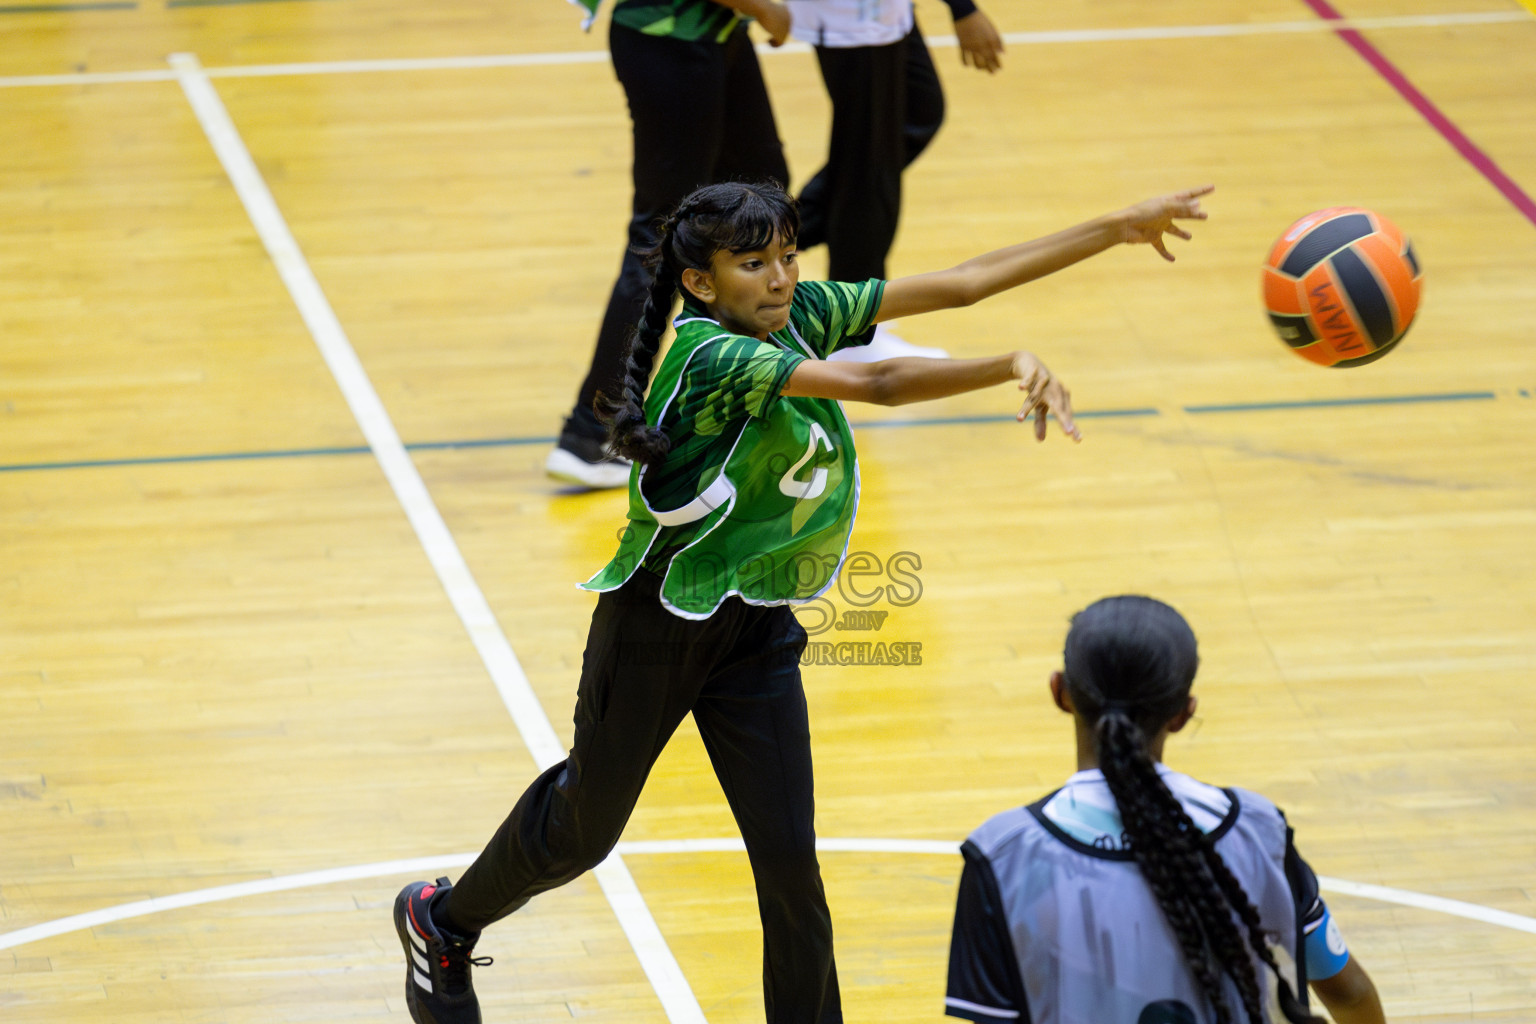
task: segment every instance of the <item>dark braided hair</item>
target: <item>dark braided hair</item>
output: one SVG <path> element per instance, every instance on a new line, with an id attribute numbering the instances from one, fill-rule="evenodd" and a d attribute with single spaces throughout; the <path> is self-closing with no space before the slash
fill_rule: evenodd
<path id="1" fill-rule="evenodd" d="M 1184 958 L 1220 1024 L 1235 1024 L 1222 981 L 1223 975 L 1234 982 L 1248 1024 L 1264 1022 L 1263 991 L 1249 950 L 1276 973 L 1281 1011 L 1292 1024 L 1324 1024 L 1308 1013 L 1279 968 L 1265 939 L 1257 910 L 1206 834 L 1197 827 L 1158 774 L 1147 745 L 1185 707 L 1198 665 L 1197 640 L 1184 618 L 1171 607 L 1148 597 L 1122 596 L 1102 599 L 1074 616 L 1065 647 L 1064 682 L 1077 713 L 1092 727 L 1099 765 L 1119 809 L 1130 850 L 1175 935 Z"/>
<path id="2" fill-rule="evenodd" d="M 614 454 L 649 466 L 660 462 L 670 449 L 670 440 L 662 429 L 647 422 L 642 402 L 685 268 L 709 272 L 714 255 L 722 251 L 737 253 L 764 248 L 777 237 L 793 240 L 799 233 L 799 215 L 795 203 L 776 181 L 753 183 L 732 182 L 706 186 L 691 193 L 660 223 L 656 245 L 641 254 L 654 275 L 640 316 L 631 334 L 622 391 L 615 399 L 599 393 L 595 411 L 609 426 L 608 449 Z"/>

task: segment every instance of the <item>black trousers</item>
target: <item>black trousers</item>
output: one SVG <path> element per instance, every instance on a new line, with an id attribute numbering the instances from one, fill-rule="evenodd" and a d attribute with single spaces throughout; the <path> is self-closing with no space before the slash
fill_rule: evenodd
<path id="1" fill-rule="evenodd" d="M 643 305 L 650 278 L 636 252 L 655 244 L 655 225 L 686 195 L 698 187 L 722 181 L 774 179 L 788 185 L 788 171 L 766 86 L 745 25 L 739 25 L 725 43 L 650 36 L 614 23 L 608 37 L 613 68 L 627 98 L 633 133 L 632 212 L 619 273 L 602 320 L 589 370 L 577 396 L 576 409 L 590 416 L 594 397 L 600 390 L 613 396 L 622 380 L 629 333 Z"/>
<path id="2" fill-rule="evenodd" d="M 827 164 L 805 185 L 800 196 L 802 219 L 801 245 L 806 248 L 825 241 L 829 251 L 829 280 L 855 282 L 874 277 L 887 278 L 886 259 L 897 230 L 902 199 L 901 173 L 922 153 L 942 125 L 945 109 L 942 87 L 929 52 L 915 21 L 911 32 L 901 41 L 884 46 L 841 48 L 816 46 L 816 53 L 833 112 Z"/>
<path id="3" fill-rule="evenodd" d="M 567 759 L 542 773 L 526 791 L 488 845 L 449 892 L 447 915 L 450 926 L 474 932 L 518 909 L 533 896 L 564 884 L 600 863 L 617 843 L 654 762 L 685 715 L 692 712 L 716 774 L 742 834 L 753 870 L 763 930 L 765 1000 L 769 1024 L 831 1024 L 842 1020 L 833 954 L 831 922 L 814 847 L 812 768 L 807 710 L 799 666 L 807 635 L 787 607 L 758 608 L 731 597 L 706 621 L 685 620 L 666 611 L 658 601 L 659 578 L 639 571 L 623 588 L 600 596 L 592 622 L 577 696 L 574 743 Z"/>

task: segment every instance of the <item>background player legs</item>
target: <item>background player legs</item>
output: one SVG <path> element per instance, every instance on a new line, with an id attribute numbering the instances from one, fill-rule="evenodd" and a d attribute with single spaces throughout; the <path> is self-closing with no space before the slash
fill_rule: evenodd
<path id="1" fill-rule="evenodd" d="M 827 243 L 830 280 L 855 281 L 887 276 L 886 260 L 897 231 L 902 198 L 901 174 L 930 144 L 942 124 L 945 110 L 944 91 L 916 21 L 906 37 L 888 46 L 839 48 L 817 46 L 816 52 L 834 112 L 827 164 L 808 182 L 800 194 L 803 247 Z M 903 355 L 944 356 L 943 350 L 910 346 L 882 327 L 871 346 L 848 348 L 838 358 L 869 359 Z"/>
<path id="2" fill-rule="evenodd" d="M 606 431 L 592 410 L 598 392 L 614 393 L 622 379 L 629 332 L 642 308 L 650 277 L 636 252 L 654 245 L 654 224 L 694 188 L 718 180 L 770 177 L 786 183 L 788 173 L 765 83 L 745 26 L 738 26 L 725 44 L 654 37 L 614 24 L 610 28 L 610 51 L 615 72 L 627 96 L 633 134 L 633 201 L 620 270 L 602 319 L 589 369 L 545 468 L 552 476 L 594 488 L 626 485 L 629 465 L 605 454 Z M 678 115 L 686 102 L 688 117 Z"/>
<path id="3" fill-rule="evenodd" d="M 770 99 L 752 43 L 745 29 L 739 29 L 726 46 L 727 56 L 724 105 L 719 126 L 719 143 L 709 178 L 712 182 L 774 180 L 787 189 L 789 172 Z"/>
<path id="4" fill-rule="evenodd" d="M 764 999 L 768 1024 L 829 1024 L 843 1019 L 833 951 L 831 921 L 815 851 L 813 777 L 807 707 L 798 664 L 807 636 L 787 607 L 772 608 L 755 627 L 756 636 L 742 635 L 741 650 L 751 652 L 745 659 L 725 665 L 710 678 L 693 712 L 701 737 L 745 841 L 755 880 L 764 937 Z"/>
<path id="5" fill-rule="evenodd" d="M 904 67 L 905 75 L 905 105 L 902 130 L 904 147 L 903 170 L 914 162 L 933 140 L 943 123 L 946 110 L 944 92 L 931 55 L 922 36 L 920 28 L 914 19 L 913 29 L 905 41 Z"/>
<path id="6" fill-rule="evenodd" d="M 851 55 L 881 48 L 832 49 L 818 48 L 824 79 L 836 109 L 850 109 L 848 103 L 900 104 L 900 162 L 883 166 L 881 173 L 898 172 L 895 187 L 895 205 L 891 225 L 878 233 L 887 240 L 884 249 L 849 247 L 855 240 L 840 232 L 834 242 L 828 235 L 828 216 L 833 203 L 829 185 L 836 158 L 829 152 L 829 160 L 803 188 L 799 196 L 802 219 L 801 245 L 804 249 L 827 242 L 834 261 L 849 277 L 830 271 L 828 279 L 853 281 L 885 276 L 885 261 L 900 213 L 900 173 L 928 147 L 942 125 L 945 112 L 945 98 L 934 64 L 916 24 L 909 35 L 893 47 L 901 50 L 902 83 L 893 89 L 889 75 L 863 78 Z M 889 160 L 894 151 L 888 138 L 876 143 L 859 143 L 857 132 L 891 131 L 885 120 L 877 124 L 849 118 L 842 126 L 844 134 L 837 154 L 862 160 L 868 157 Z M 833 58 L 837 80 L 836 92 L 825 60 Z M 850 100 L 849 93 L 865 93 L 865 99 Z M 877 91 L 889 91 L 889 96 L 876 95 Z M 834 139 L 839 127 L 834 120 Z"/>
<path id="7" fill-rule="evenodd" d="M 801 198 L 815 216 L 806 219 L 824 224 L 829 280 L 856 282 L 873 277 L 885 278 L 885 260 L 895 236 L 901 203 L 901 174 L 906 162 L 903 129 L 906 96 L 905 63 L 906 39 L 886 46 L 840 48 L 816 47 L 816 53 L 833 111 L 827 164 L 817 176 L 825 182 L 817 192 Z"/>

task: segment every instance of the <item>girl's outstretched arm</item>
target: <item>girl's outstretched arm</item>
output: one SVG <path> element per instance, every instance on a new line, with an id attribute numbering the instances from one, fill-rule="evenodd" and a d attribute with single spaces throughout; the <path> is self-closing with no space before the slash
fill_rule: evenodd
<path id="1" fill-rule="evenodd" d="M 965 306 L 1059 270 L 1119 244 L 1150 243 L 1166 260 L 1173 260 L 1163 237 L 1166 233 L 1187 240 L 1192 236 L 1174 221 L 1188 219 L 1207 219 L 1199 200 L 1214 190 L 1212 184 L 1152 199 L 1047 236 L 981 255 L 945 270 L 887 281 L 876 322 L 943 309 Z"/>
<path id="2" fill-rule="evenodd" d="M 805 360 L 795 367 L 780 393 L 786 396 L 807 396 L 890 405 L 898 405 L 950 396 L 1017 380 L 1019 389 L 1027 393 L 1016 419 L 1023 422 L 1033 414 L 1035 438 L 1045 440 L 1048 416 L 1054 415 L 1066 434 L 1076 440 L 1082 439 L 1074 422 L 1069 391 L 1034 355 L 1024 351 L 995 357 L 963 360 L 916 358 L 896 358 L 869 363 Z"/>

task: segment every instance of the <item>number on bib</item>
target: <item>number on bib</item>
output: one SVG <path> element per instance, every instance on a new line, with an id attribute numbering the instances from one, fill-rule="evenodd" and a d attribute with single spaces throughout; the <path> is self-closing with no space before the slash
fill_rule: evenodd
<path id="1" fill-rule="evenodd" d="M 824 428 L 818 423 L 812 422 L 809 445 L 803 456 L 784 474 L 779 483 L 780 490 L 784 495 L 797 500 L 810 500 L 821 496 L 827 486 L 828 470 L 824 467 L 815 468 L 809 480 L 801 480 L 796 475 L 803 466 L 814 457 L 819 446 L 830 454 L 834 449 L 832 443 Z"/>

